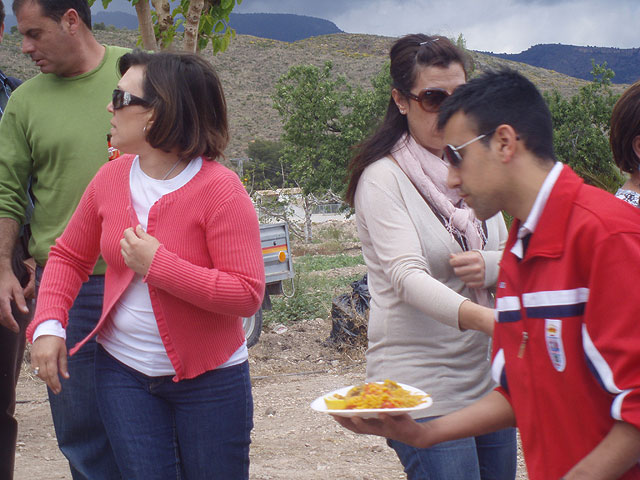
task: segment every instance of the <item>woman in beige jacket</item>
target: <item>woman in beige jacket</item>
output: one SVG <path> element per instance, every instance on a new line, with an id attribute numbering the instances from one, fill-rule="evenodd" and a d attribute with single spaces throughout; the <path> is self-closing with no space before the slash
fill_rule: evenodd
<path id="1" fill-rule="evenodd" d="M 442 160 L 443 138 L 436 126 L 438 107 L 456 87 L 466 82 L 467 56 L 444 37 L 419 35 L 402 36 L 393 46 L 390 53 L 393 85 L 388 110 L 379 129 L 360 146 L 350 165 L 350 177 L 346 200 L 355 207 L 357 226 L 368 271 L 368 284 L 372 296 L 368 330 L 367 381 L 390 379 L 417 387 L 431 394 L 434 405 L 415 416 L 424 421 L 458 410 L 490 392 L 493 387 L 488 358 L 494 319 L 492 290 L 497 279 L 498 264 L 507 234 L 503 218 L 499 215 L 481 223 L 456 191 L 447 187 L 447 164 Z M 396 441 L 388 441 L 401 460 L 409 479 L 514 480 L 516 468 L 516 444 L 514 428 L 493 434 L 460 440 L 421 450 Z"/>

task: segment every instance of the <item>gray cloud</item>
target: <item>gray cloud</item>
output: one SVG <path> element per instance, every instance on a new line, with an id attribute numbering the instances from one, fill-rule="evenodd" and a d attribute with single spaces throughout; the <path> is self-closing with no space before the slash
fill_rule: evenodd
<path id="1" fill-rule="evenodd" d="M 517 53 L 533 45 L 543 43 L 560 43 L 577 45 L 610 46 L 623 48 L 640 47 L 640 34 L 636 24 L 640 14 L 640 0 L 439 0 L 244 0 L 234 11 L 238 13 L 292 13 L 322 18 L 332 21 L 345 32 L 397 36 L 413 32 L 439 33 L 455 37 L 462 32 L 470 49 L 486 51 Z M 125 0 L 113 0 L 109 9 L 132 11 L 130 3 Z"/>

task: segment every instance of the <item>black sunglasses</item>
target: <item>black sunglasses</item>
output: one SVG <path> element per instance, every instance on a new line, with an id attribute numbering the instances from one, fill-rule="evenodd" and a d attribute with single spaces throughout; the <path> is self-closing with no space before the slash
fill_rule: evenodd
<path id="1" fill-rule="evenodd" d="M 495 131 L 495 129 L 487 133 L 482 134 L 457 147 L 447 144 L 444 148 L 442 158 L 451 166 L 455 168 L 459 168 L 463 160 L 460 151 L 464 148 L 477 141 L 488 136 L 492 135 Z"/>
<path id="2" fill-rule="evenodd" d="M 113 109 L 116 110 L 123 108 L 130 105 L 136 105 L 149 106 L 150 104 L 149 102 L 128 92 L 118 89 L 114 89 L 112 96 L 112 101 Z"/>
<path id="3" fill-rule="evenodd" d="M 441 105 L 450 94 L 447 90 L 439 88 L 425 88 L 416 95 L 410 92 L 401 92 L 407 97 L 418 102 L 423 110 L 430 113 L 434 113 L 438 111 Z"/>

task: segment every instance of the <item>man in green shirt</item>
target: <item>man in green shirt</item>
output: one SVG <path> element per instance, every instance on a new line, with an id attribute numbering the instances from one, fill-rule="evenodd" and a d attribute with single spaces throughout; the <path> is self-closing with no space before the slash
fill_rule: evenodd
<path id="1" fill-rule="evenodd" d="M 31 225 L 32 234 L 29 249 L 36 262 L 36 284 L 47 261 L 49 248 L 64 229 L 88 183 L 107 158 L 106 135 L 111 117 L 106 108 L 118 80 L 116 65 L 118 58 L 128 50 L 117 47 L 106 47 L 98 43 L 91 32 L 91 17 L 87 0 L 13 0 L 13 10 L 17 17 L 18 29 L 23 36 L 22 49 L 40 67 L 41 73 L 26 82 L 11 96 L 0 124 L 0 326 L 16 331 L 18 326 L 11 312 L 12 303 L 23 312 L 27 312 L 23 289 L 10 268 L 11 255 L 25 212 L 29 179 L 34 203 Z M 48 391 L 59 447 L 69 461 L 73 479 L 116 479 L 120 476 L 95 403 L 93 361 L 96 345 L 94 341 L 69 360 L 67 370 L 62 372 L 63 391 L 58 396 Z M 101 312 L 105 267 L 100 261 L 83 287 L 70 314 L 66 337 L 68 349 L 87 335 L 97 323 Z M 36 332 L 37 336 L 57 333 L 45 328 Z"/>

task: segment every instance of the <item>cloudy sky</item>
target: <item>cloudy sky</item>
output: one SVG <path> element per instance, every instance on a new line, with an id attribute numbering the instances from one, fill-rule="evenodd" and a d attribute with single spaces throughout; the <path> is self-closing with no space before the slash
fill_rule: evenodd
<path id="1" fill-rule="evenodd" d="M 533 45 L 541 43 L 555 43 L 626 48 L 640 47 L 640 0 L 388 0 L 244 0 L 233 12 L 240 13 L 292 13 L 323 18 L 334 22 L 341 30 L 351 33 L 363 33 L 394 36 L 418 32 L 444 34 L 454 38 L 461 32 L 466 39 L 468 48 L 475 50 L 512 53 L 518 53 Z M 111 8 L 127 2 L 114 0 Z"/>

